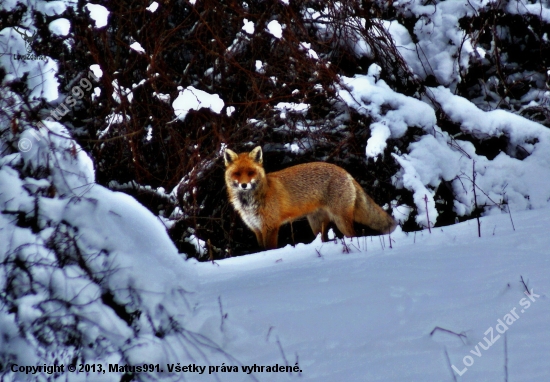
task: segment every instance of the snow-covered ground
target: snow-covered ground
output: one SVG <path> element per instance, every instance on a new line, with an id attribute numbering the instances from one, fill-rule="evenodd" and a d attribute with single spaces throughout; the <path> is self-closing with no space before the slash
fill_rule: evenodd
<path id="1" fill-rule="evenodd" d="M 550 221 L 550 209 L 541 209 L 514 213 L 511 218 L 506 214 L 482 217 L 482 238 L 477 237 L 477 222 L 473 220 L 452 226 L 408 234 L 401 232 L 392 235 L 392 249 L 388 245 L 388 237 L 359 238 L 347 243 L 348 253 L 341 242 L 324 244 L 318 240 L 308 245 L 301 245 L 210 263 L 195 263 L 200 281 L 197 312 L 194 329 L 204 333 L 223 332 L 216 340 L 244 366 L 300 365 L 301 373 L 256 372 L 252 375 L 259 381 L 299 380 L 306 381 L 541 381 L 550 378 L 550 305 L 548 295 L 550 288 L 550 239 L 547 234 Z M 220 381 L 241 381 L 252 380 L 239 366 L 239 373 L 217 373 Z M 204 374 L 183 373 L 192 382 L 214 380 L 207 368 Z M 210 360 L 213 366 L 229 362 L 222 358 Z M 528 297 L 522 278 L 533 295 Z"/>

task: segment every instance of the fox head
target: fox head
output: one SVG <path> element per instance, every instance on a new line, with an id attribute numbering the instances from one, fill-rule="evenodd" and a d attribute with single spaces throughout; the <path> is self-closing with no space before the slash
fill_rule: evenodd
<path id="1" fill-rule="evenodd" d="M 265 177 L 265 172 L 263 168 L 263 154 L 260 146 L 256 146 L 251 152 L 238 154 L 229 149 L 225 149 L 224 156 L 226 171 L 225 176 L 227 187 L 231 187 L 235 191 L 248 191 L 256 189 L 258 185 Z"/>

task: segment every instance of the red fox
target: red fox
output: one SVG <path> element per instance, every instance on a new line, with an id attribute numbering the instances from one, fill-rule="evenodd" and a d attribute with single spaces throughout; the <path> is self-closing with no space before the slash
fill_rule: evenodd
<path id="1" fill-rule="evenodd" d="M 293 166 L 279 171 L 266 174 L 263 167 L 263 154 L 260 146 L 247 153 L 238 154 L 226 148 L 224 156 L 226 169 L 225 178 L 229 199 L 245 223 L 255 234 L 259 245 L 266 249 L 273 249 L 277 247 L 279 226 L 306 215 L 314 235 L 321 233 L 322 242 L 328 241 L 328 224 L 333 221 L 339 230 L 347 237 L 355 236 L 353 225 L 354 220 L 384 234 L 393 232 L 396 226 L 396 221 L 370 198 L 348 172 L 335 165 L 322 162 L 314 162 Z"/>

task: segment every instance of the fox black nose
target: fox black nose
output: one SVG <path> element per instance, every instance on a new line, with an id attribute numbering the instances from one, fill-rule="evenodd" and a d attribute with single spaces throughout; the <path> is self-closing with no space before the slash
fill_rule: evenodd
<path id="1" fill-rule="evenodd" d="M 247 187 L 247 183 L 242 183 L 241 186 L 242 189 L 246 189 Z"/>

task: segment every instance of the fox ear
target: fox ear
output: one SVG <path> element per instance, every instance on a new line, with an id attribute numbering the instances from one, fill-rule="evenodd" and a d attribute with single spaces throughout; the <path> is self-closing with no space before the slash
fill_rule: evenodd
<path id="1" fill-rule="evenodd" d="M 263 155 L 262 150 L 260 146 L 258 146 L 252 150 L 249 154 L 249 157 L 253 159 L 256 162 L 260 164 L 264 163 L 263 162 Z"/>
<path id="2" fill-rule="evenodd" d="M 228 166 L 235 161 L 238 157 L 238 156 L 235 152 L 231 150 L 226 148 L 224 152 L 224 159 L 226 167 Z"/>

